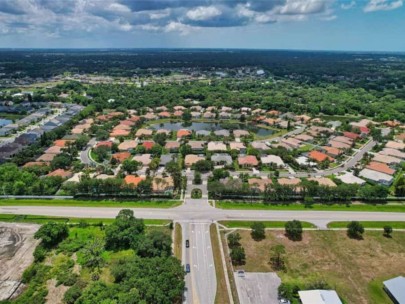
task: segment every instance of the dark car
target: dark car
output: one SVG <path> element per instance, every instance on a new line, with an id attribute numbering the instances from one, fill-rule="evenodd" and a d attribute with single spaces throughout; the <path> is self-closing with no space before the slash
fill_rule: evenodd
<path id="1" fill-rule="evenodd" d="M 186 243 L 186 248 L 189 248 L 189 240 L 186 240 L 185 245 Z"/>
<path id="2" fill-rule="evenodd" d="M 186 264 L 186 272 L 189 273 L 190 273 L 190 265 L 188 264 Z"/>

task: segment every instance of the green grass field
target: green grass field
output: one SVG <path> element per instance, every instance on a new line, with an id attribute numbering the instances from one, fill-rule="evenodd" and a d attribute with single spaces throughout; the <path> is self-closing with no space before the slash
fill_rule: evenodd
<path id="1" fill-rule="evenodd" d="M 43 224 L 51 221 L 56 222 L 62 222 L 72 224 L 77 224 L 83 221 L 89 224 L 97 224 L 101 222 L 104 224 L 110 224 L 115 220 L 112 218 L 74 218 L 60 217 L 28 215 L 1 214 L 0 215 L 0 222 L 15 222 L 28 223 Z M 167 220 L 151 219 L 144 219 L 145 225 L 167 225 L 172 221 Z"/>
<path id="2" fill-rule="evenodd" d="M 331 205 L 315 204 L 310 208 L 306 208 L 304 205 L 296 203 L 288 205 L 266 205 L 262 203 L 258 202 L 254 203 L 243 202 L 225 201 L 217 201 L 215 205 L 217 208 L 224 209 L 252 210 L 272 210 L 313 211 L 352 211 L 375 212 L 405 212 L 405 204 L 383 204 L 379 205 L 363 204 L 357 204 L 345 205 L 335 204 Z"/>
<path id="3" fill-rule="evenodd" d="M 52 199 L 0 199 L 0 206 L 52 206 L 75 207 L 104 207 L 127 208 L 170 208 L 175 207 L 181 205 L 181 201 L 173 200 L 149 201 L 136 201 L 104 200 L 88 200 Z"/>
<path id="4" fill-rule="evenodd" d="M 361 221 L 363 222 L 359 222 L 367 229 L 368 228 L 383 229 L 384 226 L 388 225 L 392 227 L 394 229 L 405 229 L 405 222 L 391 221 L 380 222 L 376 221 Z M 347 226 L 349 222 L 345 221 L 337 222 L 339 221 L 335 222 L 332 222 L 328 224 L 328 228 L 347 228 Z"/>
<path id="5" fill-rule="evenodd" d="M 229 228 L 250 228 L 254 221 L 220 221 L 219 223 Z M 284 228 L 286 222 L 284 221 L 257 221 L 264 224 L 266 228 Z M 304 228 L 316 228 L 316 226 L 311 223 L 307 222 L 301 222 L 303 227 Z"/>

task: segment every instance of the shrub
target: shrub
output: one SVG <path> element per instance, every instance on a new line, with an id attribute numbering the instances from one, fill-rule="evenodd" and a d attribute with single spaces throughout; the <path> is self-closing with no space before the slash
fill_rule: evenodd
<path id="1" fill-rule="evenodd" d="M 40 245 L 36 247 L 34 252 L 33 254 L 35 263 L 36 262 L 42 262 L 45 258 L 47 251 L 43 246 Z"/>
<path id="2" fill-rule="evenodd" d="M 66 304 L 74 304 L 78 298 L 82 295 L 82 291 L 79 287 L 78 285 L 73 285 L 72 287 L 68 289 L 64 295 L 64 299 L 63 299 Z"/>
<path id="3" fill-rule="evenodd" d="M 302 224 L 301 222 L 297 220 L 292 220 L 294 221 L 288 221 L 285 225 L 285 232 L 287 236 L 290 240 L 297 241 L 301 240 L 303 231 Z"/>
<path id="4" fill-rule="evenodd" d="M 256 241 L 259 241 L 265 239 L 265 226 L 263 223 L 259 222 L 254 222 L 251 226 L 252 232 L 251 230 L 251 234 L 252 238 Z"/>
<path id="5" fill-rule="evenodd" d="M 362 236 L 364 232 L 364 228 L 362 224 L 360 222 L 356 221 L 352 221 L 347 225 L 348 231 L 347 229 L 347 234 L 350 238 L 357 239 L 362 239 Z"/>

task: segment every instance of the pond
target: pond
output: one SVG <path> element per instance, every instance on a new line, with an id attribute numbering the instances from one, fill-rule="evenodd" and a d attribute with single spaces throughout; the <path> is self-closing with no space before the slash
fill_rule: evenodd
<path id="1" fill-rule="evenodd" d="M 269 136 L 273 134 L 275 130 L 257 127 L 250 125 L 235 123 L 230 123 L 208 122 L 192 122 L 188 123 L 180 122 L 166 122 L 164 123 L 158 123 L 150 125 L 149 129 L 155 130 L 164 129 L 172 131 L 177 131 L 180 129 L 188 129 L 194 131 L 198 131 L 202 130 L 213 131 L 224 129 L 232 130 L 237 129 L 247 130 L 253 133 L 258 136 Z"/>

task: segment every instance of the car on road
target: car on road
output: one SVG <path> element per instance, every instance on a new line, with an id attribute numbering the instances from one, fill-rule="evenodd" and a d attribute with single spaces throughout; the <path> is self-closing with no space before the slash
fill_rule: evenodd
<path id="1" fill-rule="evenodd" d="M 186 264 L 186 272 L 189 273 L 190 273 L 190 264 Z"/>
<path id="2" fill-rule="evenodd" d="M 189 240 L 186 240 L 185 244 L 187 249 L 188 247 L 189 249 Z"/>

